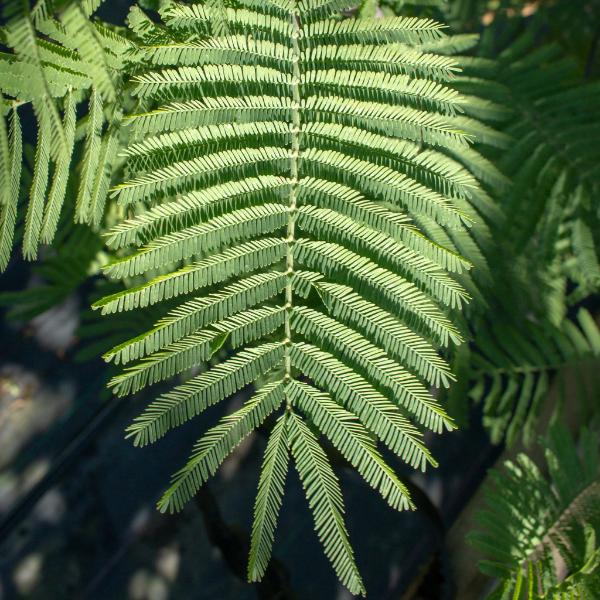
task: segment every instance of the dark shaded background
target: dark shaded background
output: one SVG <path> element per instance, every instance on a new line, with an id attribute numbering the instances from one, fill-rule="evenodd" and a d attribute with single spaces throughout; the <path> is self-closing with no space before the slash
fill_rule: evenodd
<path id="1" fill-rule="evenodd" d="M 275 547 L 276 562 L 263 586 L 250 585 L 243 580 L 252 508 L 265 441 L 259 431 L 227 461 L 216 477 L 184 512 L 175 516 L 160 515 L 153 507 L 169 477 L 184 461 L 195 439 L 223 414 L 244 401 L 244 393 L 200 416 L 150 448 L 136 449 L 124 438 L 123 429 L 150 399 L 143 394 L 122 401 L 111 397 L 104 388 L 109 373 L 101 359 L 77 363 L 78 342 L 75 336 L 79 305 L 85 298 L 82 291 L 28 325 L 25 330 L 3 320 L 0 377 L 0 540 L 1 597 L 43 599 L 199 599 L 256 598 L 341 599 L 351 597 L 338 583 L 320 549 L 297 476 L 291 471 Z M 476 488 L 496 453 L 481 430 L 471 430 L 433 437 L 428 443 L 441 466 L 425 475 L 406 472 L 398 461 L 394 464 L 411 484 L 419 510 L 415 513 L 395 513 L 351 471 L 340 467 L 350 533 L 371 599 L 381 600 L 399 598 L 410 588 L 410 598 L 451 598 L 453 589 L 443 535 Z M 20 261 L 11 268 L 4 281 L 7 286 L 27 276 L 28 266 Z"/>

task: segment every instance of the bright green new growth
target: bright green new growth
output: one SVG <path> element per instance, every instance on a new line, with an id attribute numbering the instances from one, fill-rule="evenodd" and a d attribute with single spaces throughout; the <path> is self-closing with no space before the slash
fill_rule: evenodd
<path id="1" fill-rule="evenodd" d="M 365 593 L 343 521 L 343 501 L 338 480 L 315 431 L 319 431 L 394 509 L 412 508 L 409 494 L 377 449 L 377 441 L 416 469 L 435 463 L 423 442 L 423 430 L 449 431 L 454 425 L 430 389 L 448 385 L 453 376 L 437 349 L 462 340 L 447 312 L 460 308 L 469 297 L 454 277 L 463 277 L 471 264 L 456 249 L 475 247 L 468 231 L 471 197 L 479 191 L 474 177 L 453 156 L 467 155 L 469 137 L 461 131 L 467 120 L 459 115 L 466 101 L 445 84 L 457 69 L 452 58 L 431 54 L 420 47 L 444 37 L 439 23 L 415 18 L 342 19 L 335 14 L 345 3 L 336 1 L 248 0 L 243 8 L 224 8 L 217 34 L 212 26 L 210 6 L 169 4 L 162 12 L 164 27 L 151 24 L 137 9 L 132 15 L 135 31 L 143 37 L 142 59 L 148 70 L 133 79 L 141 111 L 126 118 L 134 138 L 127 150 L 129 179 L 113 189 L 123 207 L 142 203 L 145 209 L 113 228 L 106 238 L 115 251 L 135 245 L 106 269 L 109 276 L 128 279 L 135 285 L 96 304 L 106 314 L 179 301 L 153 329 L 113 349 L 105 358 L 128 366 L 112 383 L 117 394 L 128 394 L 207 362 L 220 347 L 235 350 L 231 356 L 158 397 L 127 430 L 136 445 L 145 445 L 252 383 L 258 391 L 239 411 L 225 418 L 198 441 L 187 464 L 178 472 L 158 505 L 162 511 L 179 511 L 239 443 L 272 415 L 278 415 L 267 444 L 257 495 L 248 574 L 250 581 L 261 580 L 268 563 L 290 459 L 296 466 L 323 546 L 339 577 L 352 593 Z M 476 154 L 468 149 L 467 165 Z"/>

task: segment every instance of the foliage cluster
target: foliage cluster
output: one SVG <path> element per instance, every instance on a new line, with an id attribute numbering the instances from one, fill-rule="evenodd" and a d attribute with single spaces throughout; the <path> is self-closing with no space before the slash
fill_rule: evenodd
<path id="1" fill-rule="evenodd" d="M 256 429 L 268 434 L 255 504 L 248 579 L 260 581 L 268 565 L 290 464 L 298 471 L 320 542 L 339 578 L 353 594 L 365 593 L 343 518 L 343 497 L 331 457 L 333 447 L 394 510 L 415 508 L 408 489 L 389 463 L 394 455 L 417 470 L 436 465 L 424 435 L 469 426 L 469 419 L 481 418 L 493 443 L 529 447 L 543 433 L 546 463 L 538 465 L 523 452 L 494 479 L 474 542 L 486 557 L 481 569 L 496 581 L 492 598 L 591 598 L 600 585 L 597 378 L 600 332 L 595 321 L 599 286 L 600 86 L 597 69 L 599 2 L 440 0 L 262 0 L 140 3 L 119 26 L 103 21 L 100 0 L 11 0 L 4 3 L 0 43 L 0 270 L 16 266 L 18 246 L 45 288 L 0 293 L 11 318 L 27 320 L 83 289 L 93 309 L 83 315 L 81 359 L 100 355 L 119 368 L 109 385 L 120 397 L 150 389 L 153 399 L 126 432 L 137 446 L 152 443 L 231 395 L 251 389 L 243 406 L 203 434 L 157 504 L 161 511 L 180 511 L 235 448 Z M 571 416 L 590 425 L 575 440 L 559 422 Z"/>

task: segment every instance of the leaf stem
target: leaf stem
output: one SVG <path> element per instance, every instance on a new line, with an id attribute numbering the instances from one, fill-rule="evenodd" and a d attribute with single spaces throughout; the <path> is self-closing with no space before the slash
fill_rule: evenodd
<path id="1" fill-rule="evenodd" d="M 292 58 L 293 64 L 292 87 L 292 119 L 290 131 L 291 135 L 290 162 L 290 187 L 288 208 L 289 212 L 287 232 L 286 271 L 288 278 L 285 290 L 285 341 L 286 345 L 285 358 L 285 377 L 288 382 L 292 379 L 292 372 L 290 350 L 292 342 L 291 315 L 293 308 L 293 293 L 292 280 L 294 269 L 295 224 L 297 209 L 298 165 L 300 153 L 300 105 L 301 101 L 299 89 L 300 79 L 300 51 L 298 41 L 301 34 L 301 30 L 298 11 L 294 11 L 291 16 L 293 26 L 292 39 Z M 286 408 L 291 411 L 291 401 L 286 393 Z"/>

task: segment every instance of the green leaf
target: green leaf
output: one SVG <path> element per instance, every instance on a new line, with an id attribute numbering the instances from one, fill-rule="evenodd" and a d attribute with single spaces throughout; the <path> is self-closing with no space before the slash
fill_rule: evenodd
<path id="1" fill-rule="evenodd" d="M 200 487 L 208 478 L 214 474 L 224 460 L 236 446 L 264 421 L 284 400 L 283 384 L 278 383 L 265 386 L 238 411 L 230 415 L 225 416 L 217 426 L 209 430 L 195 445 L 189 461 L 173 478 L 173 483 L 164 494 L 158 503 L 159 510 L 173 512 L 181 509 L 186 502 L 195 495 Z"/>
<path id="2" fill-rule="evenodd" d="M 289 459 L 287 423 L 287 413 L 283 413 L 272 428 L 264 455 L 254 510 L 254 517 L 252 529 L 251 544 L 248 566 L 248 581 L 260 581 L 266 571 L 271 555 L 278 515 L 282 504 Z"/>
<path id="3" fill-rule="evenodd" d="M 351 593 L 365 595 L 366 591 L 354 559 L 343 518 L 344 508 L 339 482 L 332 469 L 325 453 L 310 430 L 300 417 L 292 413 L 289 417 L 289 431 L 288 436 L 290 449 L 306 495 L 315 523 L 316 532 L 339 578 Z"/>
<path id="4" fill-rule="evenodd" d="M 9 117 L 9 129 L 7 134 L 4 118 L 2 120 L 0 135 L 2 169 L 4 185 L 1 186 L 0 217 L 0 271 L 5 269 L 10 259 L 16 219 L 20 185 L 22 161 L 22 138 L 21 127 L 16 107 L 11 110 Z"/>
<path id="5" fill-rule="evenodd" d="M 478 185 L 477 173 L 496 183 L 503 178 L 473 147 L 471 132 L 499 145 L 507 140 L 473 118 L 474 113 L 494 113 L 494 107 L 478 102 L 471 88 L 462 96 L 452 85 L 460 61 L 448 56 L 466 41 L 446 39 L 438 22 L 410 17 L 367 19 L 340 18 L 343 1 L 244 0 L 240 6 L 211 0 L 195 3 L 166 2 L 160 11 L 162 24 L 156 24 L 135 8 L 130 15 L 132 29 L 144 44 L 131 58 L 134 64 L 133 92 L 139 102 L 125 120 L 129 137 L 122 177 L 112 189 L 120 217 L 105 237 L 114 255 L 104 274 L 124 281 L 123 289 L 94 303 L 104 313 L 163 311 L 156 324 L 106 353 L 104 358 L 126 366 L 111 382 L 118 394 L 134 393 L 173 376 L 190 379 L 154 400 L 127 430 L 138 446 L 148 444 L 248 385 L 283 386 L 287 405 L 271 433 L 259 483 L 248 576 L 259 581 L 267 567 L 284 488 L 288 444 L 296 461 L 324 548 L 342 582 L 354 593 L 365 593 L 343 523 L 340 487 L 316 438 L 299 415 L 304 414 L 316 431 L 327 436 L 352 467 L 396 510 L 412 508 L 409 493 L 376 449 L 378 440 L 414 469 L 436 464 L 424 442 L 424 430 L 438 433 L 455 428 L 432 388 L 449 385 L 453 378 L 442 352 L 450 354 L 465 328 L 457 315 L 472 296 L 482 297 L 468 269 L 487 270 L 484 250 L 493 242 L 487 223 L 497 217 L 496 205 Z M 178 511 L 216 469 L 223 455 L 211 451 L 215 429 L 199 440 L 188 465 L 179 473 L 159 506 Z M 91 211 L 99 218 L 101 201 Z"/>

